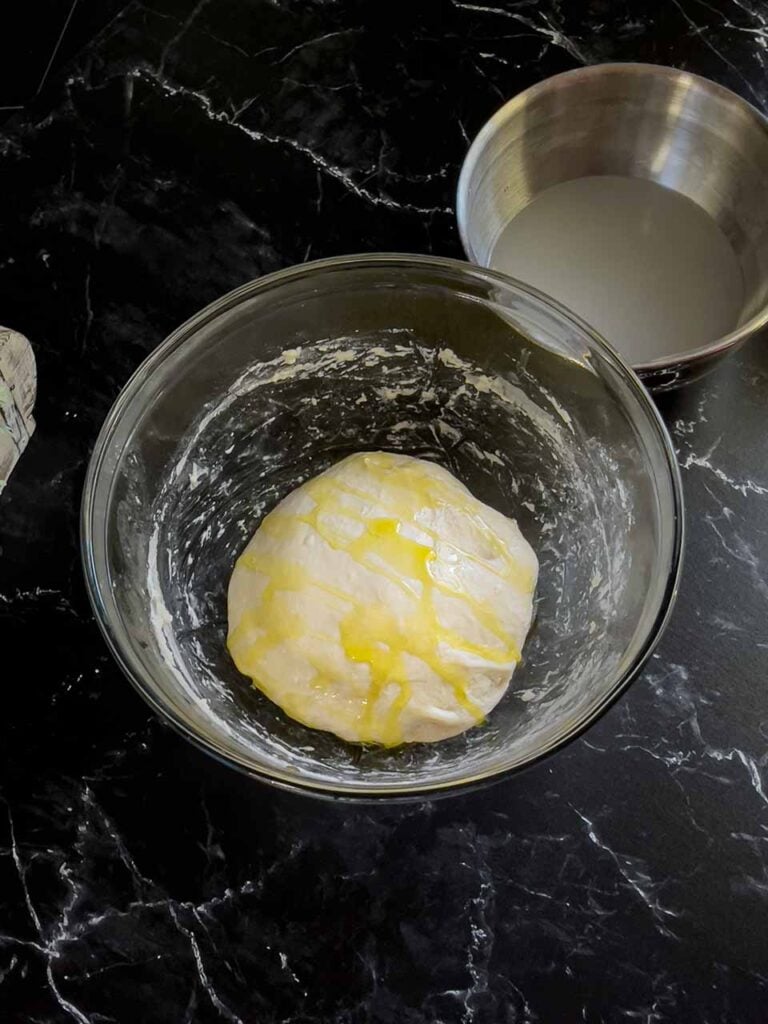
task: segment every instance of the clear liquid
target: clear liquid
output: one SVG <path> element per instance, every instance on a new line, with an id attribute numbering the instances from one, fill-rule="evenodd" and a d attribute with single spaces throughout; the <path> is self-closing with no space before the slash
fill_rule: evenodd
<path id="1" fill-rule="evenodd" d="M 713 219 L 689 199 L 652 181 L 614 176 L 594 176 L 564 182 L 544 191 L 505 227 L 492 250 L 490 265 L 542 290 L 581 316 L 634 364 L 693 349 L 713 341 L 737 327 L 744 302 L 744 286 L 741 268 L 727 239 Z"/>

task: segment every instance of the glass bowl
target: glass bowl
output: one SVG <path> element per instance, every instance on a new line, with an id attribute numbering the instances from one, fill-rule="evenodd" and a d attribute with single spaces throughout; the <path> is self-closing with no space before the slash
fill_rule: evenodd
<path id="1" fill-rule="evenodd" d="M 683 523 L 680 477 L 668 434 L 646 391 L 618 355 L 585 325 L 549 298 L 498 273 L 456 261 L 419 256 L 371 255 L 318 261 L 269 275 L 225 295 L 178 329 L 147 358 L 121 392 L 100 433 L 87 473 L 81 521 L 87 586 L 101 629 L 126 675 L 157 712 L 189 738 L 223 761 L 276 784 L 344 797 L 414 796 L 471 785 L 532 764 L 584 730 L 625 688 L 647 658 L 669 615 L 680 567 Z M 534 623 L 508 692 L 483 724 L 451 740 L 386 749 L 348 744 L 292 721 L 237 672 L 226 651 L 226 589 L 234 561 L 265 513 L 295 486 L 353 451 L 382 449 L 437 460 L 457 476 L 477 497 L 516 519 L 541 561 Z"/>

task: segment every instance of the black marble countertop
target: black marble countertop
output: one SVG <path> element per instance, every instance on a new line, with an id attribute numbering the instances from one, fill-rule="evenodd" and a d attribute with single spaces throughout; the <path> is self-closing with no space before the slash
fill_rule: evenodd
<path id="1" fill-rule="evenodd" d="M 309 258 L 368 249 L 461 254 L 453 211 L 454 182 L 469 140 L 502 101 L 544 76 L 592 61 L 646 59 L 708 74 L 762 107 L 768 102 L 768 5 L 752 0 L 452 0 L 151 0 L 53 0 L 15 7 L 0 45 L 0 135 L 0 321 L 29 335 L 39 362 L 38 430 L 0 501 L 0 1021 L 26 1024 L 216 1022 L 239 1024 L 526 1022 L 764 1022 L 768 1017 L 768 468 L 765 441 L 768 359 L 764 342 L 752 342 L 703 381 L 661 403 L 680 455 L 688 506 L 687 559 L 677 609 L 655 657 L 629 692 L 584 738 L 529 772 L 480 793 L 416 805 L 353 806 L 282 794 L 219 766 L 157 722 L 109 657 L 86 601 L 78 554 L 78 505 L 88 453 L 110 404 L 136 365 L 172 328 L 210 300 L 254 276 Z"/>

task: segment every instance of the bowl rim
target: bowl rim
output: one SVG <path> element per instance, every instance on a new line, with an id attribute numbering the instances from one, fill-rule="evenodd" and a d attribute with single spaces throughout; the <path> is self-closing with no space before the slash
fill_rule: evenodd
<path id="1" fill-rule="evenodd" d="M 462 792 L 519 773 L 557 752 L 590 728 L 626 690 L 652 654 L 670 618 L 679 587 L 683 556 L 685 527 L 683 491 L 680 470 L 668 430 L 648 391 L 627 363 L 598 333 L 571 311 L 537 289 L 497 271 L 451 258 L 401 253 L 371 253 L 332 257 L 284 268 L 244 284 L 213 301 L 174 330 L 136 368 L 118 394 L 100 429 L 88 464 L 81 500 L 80 531 L 81 557 L 88 596 L 96 621 L 111 653 L 124 675 L 159 717 L 196 746 L 220 762 L 277 787 L 337 799 L 370 801 L 381 800 L 411 800 Z M 462 277 L 499 285 L 537 300 L 588 334 L 599 352 L 635 396 L 664 453 L 672 504 L 672 531 L 670 561 L 665 587 L 655 616 L 633 660 L 599 702 L 573 726 L 531 757 L 488 771 L 475 771 L 464 778 L 407 785 L 379 784 L 368 787 L 349 782 L 333 783 L 304 777 L 276 768 L 259 765 L 231 753 L 209 736 L 201 734 L 158 695 L 129 646 L 120 639 L 120 622 L 115 622 L 104 597 L 107 581 L 101 581 L 96 563 L 95 526 L 95 499 L 112 439 L 126 409 L 140 393 L 153 371 L 193 336 L 199 328 L 248 298 L 288 281 L 328 271 L 355 269 L 364 266 L 391 269 L 414 267 L 447 271 Z M 113 477 L 106 477 L 110 493 L 115 482 Z"/>
<path id="2" fill-rule="evenodd" d="M 481 154 L 488 141 L 530 101 L 565 80 L 577 85 L 582 82 L 605 76 L 624 75 L 685 81 L 733 105 L 754 121 L 768 137 L 768 118 L 756 107 L 734 91 L 701 75 L 660 64 L 637 62 L 610 62 L 572 69 L 550 76 L 519 92 L 497 109 L 484 124 L 473 140 L 462 164 L 456 190 L 456 215 L 461 243 L 468 260 L 474 265 L 482 266 L 470 242 L 468 235 L 470 180 Z M 696 365 L 734 349 L 768 325 L 768 301 L 762 309 L 747 321 L 713 341 L 694 349 L 668 354 L 632 365 L 635 372 L 644 373 Z"/>

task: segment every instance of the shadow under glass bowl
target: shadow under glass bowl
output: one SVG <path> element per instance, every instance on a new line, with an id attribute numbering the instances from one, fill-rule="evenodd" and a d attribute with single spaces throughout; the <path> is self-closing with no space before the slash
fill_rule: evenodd
<path id="1" fill-rule="evenodd" d="M 640 382 L 607 344 L 561 306 L 500 274 L 447 259 L 388 255 L 332 259 L 292 268 L 252 282 L 221 298 L 177 330 L 141 365 L 119 396 L 100 433 L 87 474 L 82 511 L 83 553 L 88 590 L 101 628 L 123 671 L 157 712 L 194 742 L 223 761 L 276 784 L 344 797 L 415 796 L 478 783 L 530 764 L 579 734 L 625 688 L 648 656 L 668 617 L 676 588 L 682 549 L 682 496 L 676 460 L 664 425 Z M 291 720 L 236 671 L 226 651 L 226 588 L 234 561 L 266 512 L 292 488 L 352 452 L 380 448 L 438 461 L 464 482 L 477 497 L 516 519 L 541 561 L 534 625 L 508 692 L 484 724 L 448 741 L 386 749 L 352 745 Z"/>

